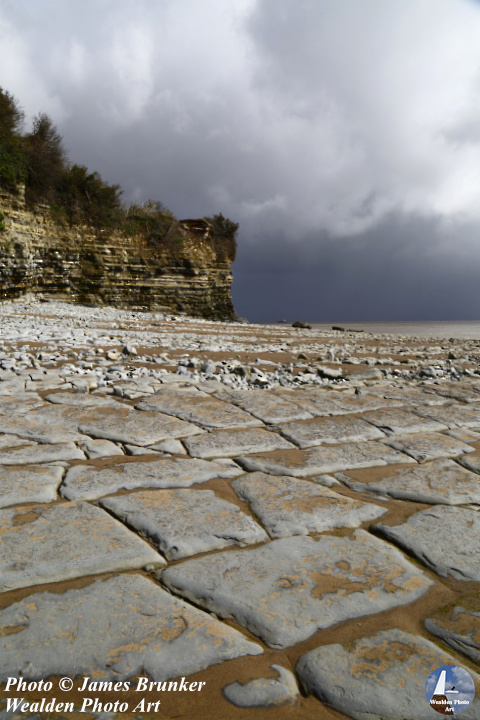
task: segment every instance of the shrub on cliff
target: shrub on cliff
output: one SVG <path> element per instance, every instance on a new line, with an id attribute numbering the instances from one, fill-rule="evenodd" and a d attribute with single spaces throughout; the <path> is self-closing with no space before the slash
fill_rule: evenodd
<path id="1" fill-rule="evenodd" d="M 218 261 L 223 262 L 232 262 L 235 260 L 237 243 L 236 239 L 239 227 L 239 224 L 234 222 L 224 216 L 220 213 L 209 218 L 205 218 L 213 225 L 213 244 Z"/>
<path id="2" fill-rule="evenodd" d="M 122 191 L 119 185 L 111 185 L 105 182 L 97 172 L 89 173 L 86 167 L 75 164 L 70 167 L 65 168 L 58 182 L 56 191 L 57 201 L 64 210 L 69 224 L 90 224 L 98 228 L 114 228 L 121 222 L 123 211 L 121 200 Z"/>
<path id="3" fill-rule="evenodd" d="M 122 228 L 127 235 L 141 235 L 146 238 L 148 245 L 160 248 L 167 248 L 172 252 L 182 247 L 184 237 L 177 219 L 161 202 L 149 200 L 144 203 L 133 203 L 126 210 Z"/>

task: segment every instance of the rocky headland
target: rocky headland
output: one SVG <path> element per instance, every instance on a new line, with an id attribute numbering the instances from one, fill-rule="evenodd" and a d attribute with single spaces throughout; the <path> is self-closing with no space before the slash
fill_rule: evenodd
<path id="1" fill-rule="evenodd" d="M 83 718 L 229 718 L 415 720 L 434 716 L 425 694 L 426 679 L 438 666 L 456 665 L 466 669 L 478 687 L 480 648 L 480 340 L 444 340 L 207 321 L 168 313 L 152 313 L 38 300 L 1 303 L 0 369 L 0 717 Z M 18 690 L 7 678 L 52 681 L 53 690 Z M 42 699 L 73 702 L 69 713 L 37 711 Z M 12 696 L 33 704 L 21 712 L 7 711 Z M 480 718 L 479 698 L 461 715 L 467 720 Z M 59 678 L 73 678 L 71 692 L 58 691 Z"/>

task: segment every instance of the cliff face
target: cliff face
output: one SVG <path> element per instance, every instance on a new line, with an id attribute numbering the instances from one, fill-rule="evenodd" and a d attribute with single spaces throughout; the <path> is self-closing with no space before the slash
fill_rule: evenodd
<path id="1" fill-rule="evenodd" d="M 119 231 L 98 231 L 88 226 L 69 227 L 57 224 L 47 206 L 40 206 L 32 210 L 26 208 L 23 195 L 15 196 L 0 191 L 0 211 L 4 217 L 0 225 L 0 299 L 18 298 L 29 292 L 63 300 L 147 309 L 168 310 L 206 318 L 232 320 L 235 316 L 231 295 L 231 263 L 218 259 L 208 227 L 200 221 L 202 233 L 192 220 L 183 224 L 184 239 L 174 247 L 149 246 L 144 238 L 139 236 L 130 237 Z"/>

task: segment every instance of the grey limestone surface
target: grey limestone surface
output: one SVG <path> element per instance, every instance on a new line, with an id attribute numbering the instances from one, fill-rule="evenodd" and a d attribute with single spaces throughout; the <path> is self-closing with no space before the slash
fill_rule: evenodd
<path id="1" fill-rule="evenodd" d="M 323 536 L 317 540 L 307 537 L 284 538 L 250 550 L 220 552 L 209 557 L 190 560 L 165 570 L 160 575 L 161 581 L 174 592 L 224 617 L 232 617 L 271 647 L 288 647 L 306 639 L 319 629 L 326 628 L 346 620 L 380 612 L 386 609 L 409 603 L 423 595 L 432 582 L 391 546 L 358 529 L 351 537 Z"/>
<path id="2" fill-rule="evenodd" d="M 165 563 L 160 555 L 103 510 L 84 503 L 42 506 L 32 511 L 24 511 L 13 509 L 0 510 L 0 592 L 12 589 L 53 582 L 116 570 L 125 570 L 142 567 L 150 563 L 159 565 Z"/>
<path id="3" fill-rule="evenodd" d="M 82 421 L 79 426 L 79 431 L 95 438 L 102 438 L 137 445 L 145 446 L 160 442 L 166 439 L 184 437 L 200 433 L 203 431 L 195 425 L 162 413 L 145 412 L 140 416 L 139 411 L 129 410 L 125 414 L 121 408 L 122 412 L 114 411 L 98 420 Z"/>
<path id="4" fill-rule="evenodd" d="M 238 390 L 223 390 L 215 391 L 215 395 L 220 399 L 233 403 L 257 418 L 268 424 L 273 424 L 295 420 L 308 419 L 312 417 L 311 413 L 305 410 L 299 405 L 275 395 L 271 391 L 258 390 L 254 392 Z M 299 395 L 297 400 L 301 403 L 301 396 Z"/>
<path id="5" fill-rule="evenodd" d="M 480 407 L 473 405 L 463 405 L 456 403 L 447 406 L 437 407 L 425 407 L 416 409 L 417 414 L 433 419 L 451 428 L 459 428 L 457 427 L 471 428 L 480 427 Z"/>
<path id="6" fill-rule="evenodd" d="M 237 682 L 225 686 L 222 691 L 225 697 L 236 707 L 257 707 L 272 708 L 295 703 L 299 695 L 299 691 L 295 676 L 292 672 L 279 665 L 274 664 L 270 666 L 277 674 L 278 678 L 259 678 L 244 684 Z"/>
<path id="7" fill-rule="evenodd" d="M 425 619 L 424 624 L 428 631 L 434 635 L 439 637 L 448 645 L 453 649 L 469 658 L 478 665 L 480 665 L 480 612 L 474 612 L 466 609 L 460 606 L 454 606 L 447 614 L 440 612 Z"/>
<path id="8" fill-rule="evenodd" d="M 358 639 L 352 645 L 332 644 L 319 647 L 302 656 L 296 667 L 297 675 L 305 691 L 314 694 L 327 705 L 355 720 L 433 720 L 437 715 L 426 700 L 425 687 L 427 679 L 436 668 L 446 665 L 458 665 L 457 659 L 441 650 L 433 642 L 394 628 L 371 636 Z M 477 720 L 480 716 L 480 702 L 478 697 L 462 715 L 465 720 Z M 480 677 L 469 668 L 468 673 L 478 682 Z"/>
<path id="9" fill-rule="evenodd" d="M 363 413 L 362 418 L 376 427 L 381 429 L 386 433 L 390 435 L 432 432 L 446 430 L 447 425 L 427 417 L 421 417 L 413 413 L 403 409 L 392 408 Z"/>
<path id="10" fill-rule="evenodd" d="M 100 500 L 101 506 L 110 510 L 119 518 L 151 540 L 168 560 L 175 560 L 201 553 L 224 548 L 234 544 L 242 546 L 266 541 L 268 537 L 263 529 L 251 518 L 240 510 L 239 507 L 219 498 L 210 490 L 167 489 L 144 491 Z"/>
<path id="11" fill-rule="evenodd" d="M 97 680 L 124 679 L 147 674 L 154 680 L 164 680 L 194 673 L 213 664 L 245 655 L 256 655 L 263 651 L 259 645 L 248 640 L 240 633 L 167 593 L 148 578 L 134 575 L 121 575 L 104 581 L 100 580 L 80 589 L 71 589 L 64 593 L 37 593 L 0 611 L 0 628 L 10 631 L 0 635 L 0 680 L 21 674 L 27 679 L 43 679 L 55 674 L 74 677 L 84 673 Z"/>
<path id="12" fill-rule="evenodd" d="M 127 462 L 110 464 L 104 467 L 89 465 L 77 465 L 68 470 L 60 489 L 62 497 L 72 500 L 84 499 L 92 500 L 123 490 L 130 490 L 144 488 L 188 487 L 194 484 L 208 481 L 214 478 L 229 478 L 241 474 L 240 469 L 236 466 L 186 457 L 165 457 L 159 456 L 158 460 L 146 462 Z"/>
<path id="13" fill-rule="evenodd" d="M 229 428 L 261 425 L 260 421 L 236 406 L 209 396 L 198 391 L 177 391 L 169 389 L 165 390 L 162 390 L 139 403 L 135 407 L 139 410 L 154 412 L 161 412 L 169 414 L 190 422 L 196 423 L 206 428 Z"/>
<path id="14" fill-rule="evenodd" d="M 480 581 L 480 513 L 470 508 L 439 505 L 433 508 L 418 512 L 410 516 L 406 522 L 395 526 L 376 524 L 375 529 L 385 537 L 406 549 L 441 577 L 451 576 L 458 580 L 469 581 Z"/>
<path id="15" fill-rule="evenodd" d="M 477 475 L 449 459 L 439 459 L 431 462 L 406 468 L 396 469 L 382 478 L 370 482 L 355 480 L 343 473 L 340 479 L 352 489 L 357 491 L 381 494 L 400 499 L 432 504 L 462 505 L 471 503 L 480 504 L 480 482 Z"/>
<path id="16" fill-rule="evenodd" d="M 434 432 L 430 433 L 420 433 L 409 435 L 405 435 L 395 439 L 392 438 L 383 442 L 389 446 L 407 454 L 417 461 L 421 463 L 439 458 L 458 457 L 467 453 L 474 452 L 474 449 L 468 445 L 444 434 Z"/>
<path id="17" fill-rule="evenodd" d="M 283 435 L 301 448 L 329 444 L 335 444 L 385 438 L 385 434 L 362 419 L 345 416 L 327 418 L 316 418 L 311 420 L 291 422 L 279 425 L 279 429 Z"/>
<path id="18" fill-rule="evenodd" d="M 233 457 L 245 453 L 267 452 L 278 449 L 291 449 L 295 446 L 283 438 L 280 434 L 260 428 L 247 428 L 245 429 L 217 430 L 200 436 L 185 439 L 184 444 L 191 456 L 206 459 L 220 457 Z"/>
<path id="19" fill-rule="evenodd" d="M 310 481 L 284 476 L 274 476 L 262 473 L 250 473 L 235 480 L 232 486 L 239 497 L 249 502 L 252 512 L 259 518 L 271 537 L 276 538 L 294 535 L 306 535 L 310 533 L 321 532 L 338 527 L 357 527 L 364 522 L 375 519 L 382 515 L 386 510 L 381 507 L 344 496 Z"/>
<path id="20" fill-rule="evenodd" d="M 22 674 L 26 679 L 65 675 L 121 680 L 141 674 L 157 680 L 174 679 L 222 663 L 199 705 L 194 698 L 155 714 L 207 717 L 304 716 L 359 718 L 367 720 L 434 717 L 423 692 L 426 676 L 442 662 L 479 663 L 480 501 L 480 359 L 478 342 L 384 336 L 363 332 L 215 322 L 150 312 L 33 301 L 0 303 L 0 677 Z M 296 677 L 332 710 L 299 694 L 290 663 L 303 655 Z M 92 720 L 114 720 L 115 713 L 85 713 Z M 0 718 L 13 718 L 0 691 Z M 480 720 L 478 705 L 463 715 Z M 432 642 L 405 634 L 415 628 Z M 24 720 L 45 720 L 31 710 Z M 449 643 L 455 658 L 441 652 Z M 264 643 L 273 649 L 261 658 Z"/>
<path id="21" fill-rule="evenodd" d="M 15 468 L 0 466 L 0 508 L 21 503 L 42 502 L 49 502 L 57 500 L 57 490 L 61 482 L 64 471 L 64 467 L 44 464 L 46 465 L 30 465 L 24 468 Z"/>
<path id="22" fill-rule="evenodd" d="M 348 443 L 331 446 L 323 446 L 300 450 L 285 450 L 263 453 L 257 453 L 247 456 L 241 456 L 236 459 L 241 466 L 250 471 L 259 471 L 282 475 L 291 475 L 295 477 L 306 477 L 310 475 L 328 473 L 349 469 L 379 466 L 396 463 L 409 464 L 414 462 L 410 457 L 389 447 L 382 442 L 372 441 L 357 443 Z"/>
<path id="23" fill-rule="evenodd" d="M 11 447 L 4 447 L 0 452 L 0 465 L 25 465 L 41 463 L 49 463 L 59 461 L 85 460 L 85 454 L 72 442 L 36 444 L 27 443 L 26 445 Z"/>

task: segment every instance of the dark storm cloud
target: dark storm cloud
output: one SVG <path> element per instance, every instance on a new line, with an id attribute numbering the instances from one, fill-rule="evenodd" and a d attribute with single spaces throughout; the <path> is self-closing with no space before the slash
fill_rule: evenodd
<path id="1" fill-rule="evenodd" d="M 263 320 L 293 315 L 320 318 L 463 318 L 479 316 L 474 278 L 479 276 L 480 256 L 476 231 L 480 216 L 480 45 L 480 4 L 467 0 L 167 0 L 0 0 L 0 85 L 17 95 L 30 118 L 40 110 L 50 114 L 62 133 L 72 161 L 82 163 L 125 188 L 125 199 L 159 199 L 181 217 L 222 212 L 241 223 L 239 258 L 234 268 L 236 305 L 240 314 Z"/>

